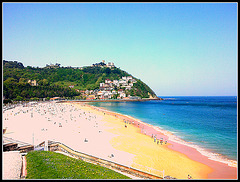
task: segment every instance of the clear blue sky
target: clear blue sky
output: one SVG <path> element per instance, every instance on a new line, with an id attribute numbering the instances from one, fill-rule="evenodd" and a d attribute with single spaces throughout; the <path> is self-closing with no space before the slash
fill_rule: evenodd
<path id="1" fill-rule="evenodd" d="M 238 73 L 237 66 L 237 3 L 3 3 L 3 59 L 20 61 L 26 66 L 43 67 L 47 64 L 59 62 L 62 66 L 86 66 L 104 60 L 108 62 L 114 62 L 116 66 L 128 72 L 146 83 L 160 96 L 194 96 L 237 95 L 237 77 Z"/>

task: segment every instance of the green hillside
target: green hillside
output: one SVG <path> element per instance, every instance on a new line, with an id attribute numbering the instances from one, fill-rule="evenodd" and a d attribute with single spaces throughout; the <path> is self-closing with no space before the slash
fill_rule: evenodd
<path id="1" fill-rule="evenodd" d="M 100 83 L 104 83 L 106 79 L 113 80 L 120 80 L 122 77 L 131 76 L 137 81 L 135 82 L 130 90 L 120 87 L 114 87 L 114 90 L 118 90 L 123 89 L 126 95 L 137 96 L 144 98 L 149 98 L 149 95 L 156 98 L 156 94 L 144 83 L 141 80 L 134 77 L 125 71 L 121 70 L 120 68 L 112 67 L 111 68 L 104 66 L 91 66 L 79 68 L 67 67 L 60 67 L 60 66 L 53 68 L 47 67 L 41 68 L 29 67 L 31 66 L 24 67 L 23 64 L 16 61 L 7 61 L 3 60 L 3 94 L 5 99 L 26 100 L 33 98 L 61 97 L 70 98 L 83 98 L 80 93 L 81 91 L 92 90 L 99 90 L 100 86 Z M 37 85 L 32 87 L 28 80 L 36 81 Z M 74 88 L 69 88 L 70 84 L 74 86 Z"/>

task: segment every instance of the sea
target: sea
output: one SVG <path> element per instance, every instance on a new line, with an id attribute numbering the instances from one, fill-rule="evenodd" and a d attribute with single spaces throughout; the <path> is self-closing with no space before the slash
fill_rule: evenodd
<path id="1" fill-rule="evenodd" d="M 214 160 L 215 160 L 230 164 L 232 161 L 237 163 L 237 153 L 238 147 L 237 143 L 238 129 L 237 104 L 237 96 L 184 96 L 168 97 L 164 96 L 162 100 L 143 101 L 131 102 L 93 102 L 91 105 L 104 108 L 111 111 L 130 116 L 159 128 L 170 132 L 185 144 L 195 148 L 204 155 Z"/>

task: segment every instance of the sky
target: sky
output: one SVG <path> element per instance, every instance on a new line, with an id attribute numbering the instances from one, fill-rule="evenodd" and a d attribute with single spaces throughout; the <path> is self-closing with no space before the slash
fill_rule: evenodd
<path id="1" fill-rule="evenodd" d="M 114 62 L 115 66 L 120 68 L 145 82 L 159 96 L 237 96 L 238 84 L 237 85 L 238 66 L 237 57 L 238 59 L 237 48 L 238 44 L 237 3 L 3 3 L 2 22 L 2 60 L 15 60 L 21 62 L 24 66 L 43 67 L 47 64 L 59 63 L 63 66 L 88 66 L 102 61 L 109 62 Z"/>

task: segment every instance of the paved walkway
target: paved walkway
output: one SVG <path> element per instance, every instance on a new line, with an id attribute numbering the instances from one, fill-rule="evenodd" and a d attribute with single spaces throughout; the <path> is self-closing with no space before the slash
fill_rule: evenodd
<path id="1" fill-rule="evenodd" d="M 3 179 L 20 179 L 22 164 L 22 159 L 21 155 L 19 151 L 11 151 L 7 152 L 3 152 Z"/>

